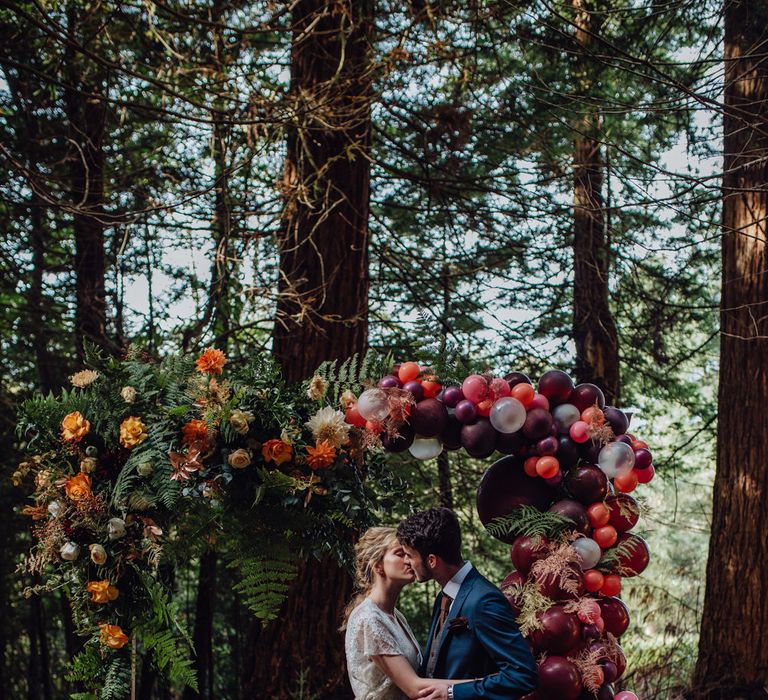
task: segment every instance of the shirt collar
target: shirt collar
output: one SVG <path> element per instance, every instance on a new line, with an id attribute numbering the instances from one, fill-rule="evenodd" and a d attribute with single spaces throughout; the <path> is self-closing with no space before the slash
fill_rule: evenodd
<path id="1" fill-rule="evenodd" d="M 467 561 L 456 573 L 449 582 L 447 582 L 443 588 L 443 593 L 453 599 L 455 599 L 464 580 L 472 568 L 471 562 Z"/>

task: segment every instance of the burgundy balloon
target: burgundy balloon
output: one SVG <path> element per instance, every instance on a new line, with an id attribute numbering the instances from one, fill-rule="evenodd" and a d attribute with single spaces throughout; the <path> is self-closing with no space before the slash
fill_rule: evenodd
<path id="1" fill-rule="evenodd" d="M 630 621 L 628 609 L 622 600 L 616 597 L 603 597 L 598 600 L 601 610 L 601 615 L 605 623 L 605 630 L 616 637 L 621 637 L 628 627 Z"/>
<path id="2" fill-rule="evenodd" d="M 649 468 L 652 464 L 653 460 L 652 454 L 649 449 L 643 448 L 635 450 L 635 468 L 640 469 L 645 469 Z"/>
<path id="3" fill-rule="evenodd" d="M 531 567 L 535 562 L 545 558 L 548 554 L 548 541 L 543 537 L 531 537 L 522 535 L 515 538 L 510 549 L 510 557 L 512 562 L 515 567 L 522 575 L 527 576 L 530 571 Z"/>
<path id="4" fill-rule="evenodd" d="M 616 435 L 615 437 L 615 441 L 620 442 L 622 442 L 626 444 L 631 445 L 632 440 L 631 439 L 628 435 L 624 434 L 622 435 Z"/>
<path id="5" fill-rule="evenodd" d="M 451 450 L 457 450 L 461 448 L 461 431 L 463 424 L 453 415 L 449 414 L 447 420 L 446 426 L 440 435 L 440 439 L 446 449 Z"/>
<path id="6" fill-rule="evenodd" d="M 525 577 L 518 571 L 513 571 L 506 576 L 499 587 L 504 594 L 513 610 L 515 617 L 521 613 L 523 601 L 519 593 L 515 593 L 515 586 L 525 583 Z"/>
<path id="7" fill-rule="evenodd" d="M 506 380 L 511 388 L 516 385 L 521 383 L 525 383 L 531 385 L 533 385 L 529 377 L 523 373 L 519 372 L 512 372 L 504 376 L 505 382 Z"/>
<path id="8" fill-rule="evenodd" d="M 610 425 L 615 435 L 625 434 L 629 426 L 629 420 L 626 414 L 618 408 L 610 406 L 606 406 L 604 410 L 606 420 Z"/>
<path id="9" fill-rule="evenodd" d="M 585 594 L 583 574 L 581 568 L 574 564 L 572 565 L 566 565 L 570 575 L 564 578 L 562 570 L 555 573 L 543 573 L 539 571 L 532 576 L 537 584 L 543 595 L 553 600 L 575 600 Z M 566 581 L 576 582 L 575 590 L 567 590 L 564 584 Z M 570 584 L 568 588 L 574 588 Z"/>
<path id="10" fill-rule="evenodd" d="M 636 534 L 624 533 L 619 536 L 616 546 L 625 552 L 619 555 L 619 563 L 621 575 L 627 577 L 633 577 L 642 573 L 648 566 L 650 559 L 650 554 L 648 546 L 644 539 Z"/>
<path id="11" fill-rule="evenodd" d="M 396 363 L 392 365 L 391 373 L 392 375 L 397 376 L 399 372 L 400 366 L 401 368 L 401 363 Z"/>
<path id="12" fill-rule="evenodd" d="M 622 648 L 618 645 L 616 645 L 613 651 L 612 657 L 612 661 L 616 664 L 617 668 L 617 680 L 622 677 L 626 669 L 626 657 L 624 653 Z"/>
<path id="13" fill-rule="evenodd" d="M 440 434 L 447 427 L 448 421 L 448 414 L 445 405 L 432 397 L 418 402 L 412 409 L 408 419 L 416 434 L 426 437 L 434 437 Z"/>
<path id="14" fill-rule="evenodd" d="M 618 670 L 616 665 L 613 661 L 607 660 L 600 664 L 603 670 L 604 674 L 604 678 L 606 683 L 611 683 L 618 678 Z"/>
<path id="15" fill-rule="evenodd" d="M 398 453 L 407 450 L 413 442 L 415 436 L 413 428 L 407 422 L 397 428 L 399 436 L 395 438 L 391 438 L 387 436 L 386 432 L 382 433 L 381 439 L 384 447 L 387 451 Z"/>
<path id="16" fill-rule="evenodd" d="M 579 452 L 585 461 L 591 464 L 597 464 L 599 460 L 599 455 L 603 447 L 602 443 L 589 439 L 587 441 L 579 445 Z"/>
<path id="17" fill-rule="evenodd" d="M 632 529 L 638 522 L 640 515 L 640 509 L 638 503 L 630 494 L 618 493 L 607 498 L 605 502 L 610 512 L 609 524 L 613 526 L 618 532 L 626 532 Z"/>
<path id="18" fill-rule="evenodd" d="M 578 467 L 570 472 L 566 482 L 566 486 L 570 494 L 584 505 L 588 505 L 604 499 L 608 491 L 608 480 L 604 472 L 597 467 L 590 465 L 583 465 Z"/>
<path id="19" fill-rule="evenodd" d="M 575 388 L 572 378 L 566 373 L 559 370 L 549 370 L 540 377 L 538 384 L 538 392 L 548 398 L 552 406 L 567 402 Z"/>
<path id="20" fill-rule="evenodd" d="M 561 605 L 553 605 L 546 610 L 536 615 L 541 625 L 540 629 L 533 630 L 529 636 L 531 642 L 538 651 L 542 651 L 552 654 L 565 655 L 575 647 L 580 642 L 581 632 L 581 625 L 575 613 L 567 613 Z"/>
<path id="21" fill-rule="evenodd" d="M 522 428 L 522 432 L 524 436 L 532 440 L 538 440 L 547 436 L 550 432 L 553 422 L 552 416 L 550 412 L 541 408 L 534 408 L 528 412 L 525 422 Z"/>
<path id="22" fill-rule="evenodd" d="M 572 521 L 577 531 L 582 533 L 588 535 L 590 531 L 589 519 L 585 508 L 580 502 L 570 499 L 564 499 L 558 501 L 551 506 L 548 511 L 562 515 Z"/>
<path id="23" fill-rule="evenodd" d="M 601 389 L 595 385 L 590 383 L 583 383 L 576 386 L 568 399 L 568 403 L 571 403 L 581 411 L 596 404 L 601 410 L 605 405 L 605 398 Z"/>
<path id="24" fill-rule="evenodd" d="M 583 626 L 582 631 L 582 637 L 586 640 L 591 640 L 599 638 L 601 633 L 595 624 L 588 624 Z"/>
<path id="25" fill-rule="evenodd" d="M 579 452 L 577 443 L 576 443 L 567 436 L 563 435 L 558 438 L 558 448 L 556 455 L 560 464 L 562 469 L 567 469 L 575 465 L 579 459 Z"/>
<path id="26" fill-rule="evenodd" d="M 559 445 L 557 438 L 556 438 L 551 435 L 540 440 L 536 445 L 539 456 L 553 456 L 557 453 Z"/>
<path id="27" fill-rule="evenodd" d="M 456 386 L 447 386 L 441 393 L 440 398 L 445 405 L 452 408 L 456 407 L 459 402 L 465 398 L 460 387 Z"/>
<path id="28" fill-rule="evenodd" d="M 476 457 L 487 457 L 494 451 L 497 437 L 497 433 L 487 418 L 479 418 L 476 423 L 463 426 L 461 432 L 461 441 L 462 445 L 469 455 Z"/>
<path id="29" fill-rule="evenodd" d="M 398 388 L 402 386 L 402 384 L 399 379 L 399 378 L 392 375 L 388 375 L 379 379 L 378 386 L 381 388 Z"/>
<path id="30" fill-rule="evenodd" d="M 579 672 L 573 663 L 561 656 L 549 656 L 539 667 L 539 685 L 538 692 L 546 698 L 561 700 L 577 700 L 582 690 Z"/>
<path id="31" fill-rule="evenodd" d="M 404 390 L 410 392 L 413 396 L 416 402 L 420 402 L 424 397 L 424 392 L 421 383 L 415 380 L 410 381 L 405 383 L 402 387 Z"/>
<path id="32" fill-rule="evenodd" d="M 471 424 L 477 419 L 477 410 L 475 404 L 468 400 L 462 398 L 455 407 L 455 417 L 461 422 L 465 424 Z"/>
<path id="33" fill-rule="evenodd" d="M 530 477 L 523 471 L 522 458 L 515 456 L 507 456 L 498 460 L 486 471 L 478 487 L 476 505 L 479 518 L 484 525 L 499 517 L 507 516 L 517 507 L 524 505 L 531 505 L 543 511 L 547 508 L 552 499 L 554 491 L 539 478 Z M 498 538 L 510 545 L 513 541 L 515 536 L 506 536 Z"/>
<path id="34" fill-rule="evenodd" d="M 503 454 L 519 454 L 520 450 L 525 442 L 525 438 L 520 431 L 513 433 L 499 433 L 497 438 L 496 449 Z"/>
<path id="35" fill-rule="evenodd" d="M 547 484 L 551 486 L 559 486 L 562 482 L 564 478 L 562 472 L 557 472 L 554 476 L 550 477 L 544 479 Z"/>

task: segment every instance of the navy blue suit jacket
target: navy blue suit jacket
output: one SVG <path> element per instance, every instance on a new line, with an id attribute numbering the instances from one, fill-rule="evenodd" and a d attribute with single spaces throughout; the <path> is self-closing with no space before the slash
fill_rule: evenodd
<path id="1" fill-rule="evenodd" d="M 508 700 L 522 697 L 536 688 L 538 678 L 537 665 L 528 645 L 519 630 L 509 603 L 499 589 L 472 568 L 461 585 L 439 639 L 435 641 L 439 646 L 433 677 L 456 680 L 476 678 L 480 680 L 454 685 L 454 700 L 464 700 L 470 698 L 486 698 L 490 700 Z M 432 645 L 443 593 L 439 593 L 435 603 L 431 626 L 421 671 L 424 676 Z M 466 618 L 467 625 L 456 625 L 451 629 L 450 621 L 458 617 Z"/>

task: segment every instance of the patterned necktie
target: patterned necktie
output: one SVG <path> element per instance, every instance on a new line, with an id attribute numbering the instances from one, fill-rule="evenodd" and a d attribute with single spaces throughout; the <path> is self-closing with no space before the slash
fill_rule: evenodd
<path id="1" fill-rule="evenodd" d="M 449 611 L 453 600 L 454 599 L 444 593 L 441 600 L 440 613 L 435 631 L 435 638 L 439 638 L 442 630 L 448 617 Z"/>

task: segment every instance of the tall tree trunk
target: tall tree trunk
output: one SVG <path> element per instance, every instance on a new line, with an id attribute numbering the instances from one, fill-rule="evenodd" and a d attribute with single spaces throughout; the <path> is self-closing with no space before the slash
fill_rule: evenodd
<path id="1" fill-rule="evenodd" d="M 75 248 L 76 298 L 75 333 L 76 345 L 79 358 L 83 359 L 84 343 L 88 341 L 114 352 L 117 347 L 109 341 L 106 328 L 105 258 L 104 189 L 104 171 L 105 165 L 104 140 L 106 129 L 107 101 L 90 95 L 102 95 L 107 86 L 103 68 L 81 64 L 83 60 L 71 47 L 67 52 L 68 85 L 65 89 L 65 108 L 69 124 L 69 138 L 71 146 L 69 160 Z M 92 40 L 95 33 L 94 10 L 82 9 L 71 2 L 67 10 L 68 33 L 73 43 L 85 36 Z"/>
<path id="2" fill-rule="evenodd" d="M 198 693 L 189 687 L 185 688 L 183 700 L 191 700 L 195 698 L 203 698 L 207 700 L 214 700 L 213 620 L 216 585 L 216 569 L 217 559 L 215 551 L 210 550 L 202 555 L 200 562 L 193 637 L 193 641 L 195 652 L 195 666 L 198 678 Z"/>
<path id="3" fill-rule="evenodd" d="M 295 105 L 296 123 L 289 129 L 283 190 L 286 201 L 280 247 L 280 278 L 273 351 L 289 382 L 308 377 L 322 361 L 364 351 L 367 343 L 369 234 L 368 227 L 370 167 L 370 31 L 372 23 L 372 2 L 298 0 L 293 9 L 292 30 L 291 92 Z M 305 692 L 325 699 L 350 697 L 344 660 L 343 636 L 337 631 L 353 586 L 349 574 L 333 562 L 309 560 L 302 567 L 277 622 L 259 631 L 250 654 L 254 667 L 247 672 L 246 692 L 263 697 L 288 697 L 296 689 L 299 672 L 305 672 Z"/>
<path id="4" fill-rule="evenodd" d="M 698 659 L 694 679 L 694 696 L 708 700 L 763 697 L 768 683 L 768 546 L 762 527 L 768 520 L 768 436 L 764 419 L 768 395 L 768 253 L 766 245 L 768 206 L 768 69 L 764 51 L 768 40 L 768 4 L 743 1 L 725 1 L 725 64 L 724 171 L 723 181 L 720 376 L 718 403 L 717 467 L 714 486 L 712 524 Z"/>
<path id="5" fill-rule="evenodd" d="M 577 123 L 573 157 L 574 213 L 573 255 L 574 259 L 573 304 L 573 333 L 576 349 L 575 375 L 578 381 L 595 383 L 603 389 L 609 403 L 618 403 L 620 386 L 617 330 L 609 305 L 608 276 L 610 253 L 606 238 L 605 204 L 602 190 L 605 164 L 600 141 L 601 114 L 590 111 L 589 101 L 585 101 L 585 113 Z M 594 63 L 591 55 L 593 38 L 599 32 L 601 22 L 596 3 L 591 0 L 572 0 L 576 13 L 576 32 L 575 79 L 579 93 L 587 94 L 594 83 Z"/>

